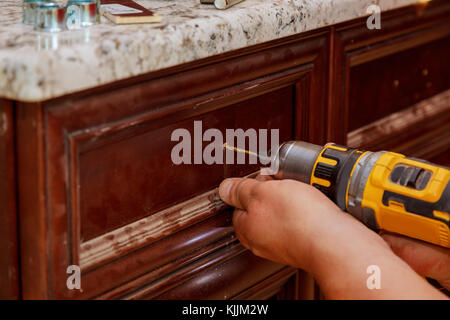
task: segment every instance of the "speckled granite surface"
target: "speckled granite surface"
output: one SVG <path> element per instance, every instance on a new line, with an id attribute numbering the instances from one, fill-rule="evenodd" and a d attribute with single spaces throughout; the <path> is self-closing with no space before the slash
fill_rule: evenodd
<path id="1" fill-rule="evenodd" d="M 310 30 L 367 15 L 365 10 L 370 4 L 377 3 L 383 11 L 419 2 L 421 0 L 246 0 L 227 10 L 216 10 L 213 6 L 200 4 L 198 0 L 138 0 L 141 5 L 156 10 L 163 18 L 163 22 L 155 25 L 139 25 L 117 26 L 102 18 L 102 23 L 85 31 L 67 32 L 52 35 L 34 32 L 31 26 L 26 26 L 21 23 L 22 13 L 22 0 L 1 0 L 0 5 L 0 97 L 23 101 L 40 101 L 171 66 L 286 36 Z"/>

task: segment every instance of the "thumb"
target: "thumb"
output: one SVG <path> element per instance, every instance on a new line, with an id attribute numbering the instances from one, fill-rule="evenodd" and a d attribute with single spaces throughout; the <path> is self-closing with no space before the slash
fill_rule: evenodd
<path id="1" fill-rule="evenodd" d="M 263 182 L 248 178 L 230 178 L 224 180 L 219 187 L 219 195 L 222 200 L 226 203 L 230 205 L 240 209 L 247 210 L 248 205 L 255 194 L 255 189 Z"/>

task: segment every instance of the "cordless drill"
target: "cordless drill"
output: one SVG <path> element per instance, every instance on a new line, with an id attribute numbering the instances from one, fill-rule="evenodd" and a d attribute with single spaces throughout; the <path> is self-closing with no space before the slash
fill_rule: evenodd
<path id="1" fill-rule="evenodd" d="M 294 179 L 314 186 L 336 203 L 341 209 L 351 214 L 370 228 L 376 230 L 384 230 L 404 235 L 445 247 L 450 248 L 450 168 L 436 165 L 423 160 L 412 158 L 393 152 L 368 152 L 329 143 L 324 147 L 300 141 L 291 141 L 282 144 L 274 158 L 278 166 L 278 170 L 273 176 L 278 179 Z"/>

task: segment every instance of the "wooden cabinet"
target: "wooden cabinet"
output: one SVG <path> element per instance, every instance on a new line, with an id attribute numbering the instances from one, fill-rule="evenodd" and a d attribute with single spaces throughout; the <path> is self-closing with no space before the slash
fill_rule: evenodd
<path id="1" fill-rule="evenodd" d="M 427 154 L 414 153 L 430 159 L 444 159 L 449 149 L 449 65 L 450 5 L 445 2 L 434 2 L 427 8 L 415 6 L 386 13 L 380 31 L 367 30 L 362 19 L 242 49 L 51 100 L 33 104 L 3 100 L 0 106 L 0 119 L 6 119 L 0 139 L 0 195 L 1 247 L 0 279 L 1 297 L 59 299 L 193 299 L 294 299 L 319 297 L 313 279 L 304 272 L 259 258 L 241 246 L 234 235 L 231 222 L 232 211 L 217 199 L 216 188 L 225 177 L 249 175 L 259 168 L 254 165 L 173 165 L 170 156 L 172 148 L 171 133 L 178 128 L 185 128 L 193 135 L 194 121 L 202 121 L 203 129 L 280 129 L 280 141 L 299 139 L 319 144 L 331 141 L 376 149 L 386 147 L 407 153 L 419 149 L 420 141 L 435 141 Z M 82 290 L 67 290 L 68 265 L 80 265 Z M 410 120 L 405 120 L 395 112 L 406 113 Z M 405 138 L 397 141 L 388 135 Z"/>
<path id="2" fill-rule="evenodd" d="M 201 121 L 203 129 L 280 129 L 280 140 L 301 139 L 324 143 L 329 41 L 329 31 L 315 32 L 249 48 L 75 95 L 37 104 L 16 103 L 19 202 L 24 204 L 20 209 L 21 255 L 26 258 L 22 263 L 23 298 L 117 298 L 190 297 L 198 297 L 231 298 L 281 270 L 283 266 L 257 258 L 238 244 L 231 227 L 231 212 L 223 207 L 214 190 L 225 177 L 247 175 L 257 170 L 257 165 L 173 165 L 170 152 L 177 142 L 171 142 L 171 133 L 178 128 L 185 128 L 194 136 L 193 121 Z M 82 291 L 66 289 L 67 270 L 68 265 L 79 265 L 82 271 Z M 196 288 L 212 277 L 216 280 L 205 288 Z M 173 287 L 186 287 L 177 291 Z"/>

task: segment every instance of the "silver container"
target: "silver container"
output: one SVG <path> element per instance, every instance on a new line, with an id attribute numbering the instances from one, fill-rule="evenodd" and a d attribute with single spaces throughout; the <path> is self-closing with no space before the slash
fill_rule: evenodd
<path id="1" fill-rule="evenodd" d="M 38 31 L 53 32 L 58 32 L 64 30 L 65 22 L 65 9 L 61 7 L 55 3 L 52 2 L 40 3 L 36 8 L 36 18 L 34 26 L 34 29 Z"/>
<path id="2" fill-rule="evenodd" d="M 23 23 L 26 24 L 34 25 L 36 20 L 36 10 L 38 5 L 45 3 L 50 2 L 50 0 L 24 0 L 23 5 Z"/>
<path id="3" fill-rule="evenodd" d="M 88 27 L 97 23 L 97 7 L 96 0 L 70 0 L 67 5 L 66 14 L 66 28 L 69 30 L 79 29 L 81 28 Z"/>

